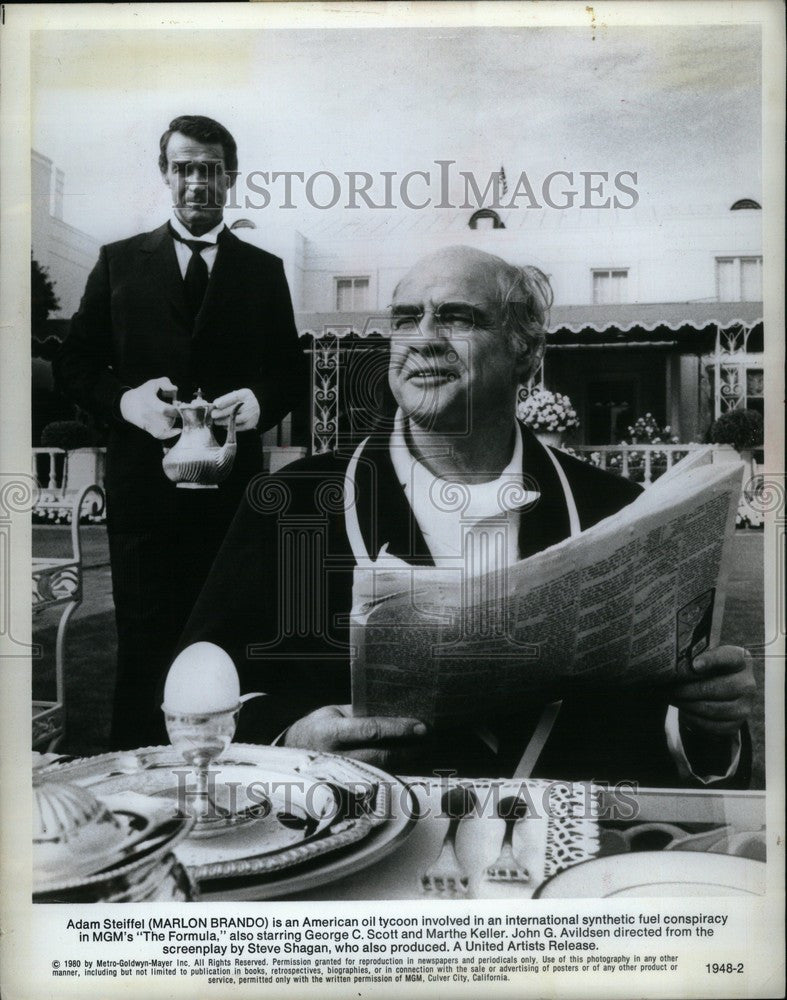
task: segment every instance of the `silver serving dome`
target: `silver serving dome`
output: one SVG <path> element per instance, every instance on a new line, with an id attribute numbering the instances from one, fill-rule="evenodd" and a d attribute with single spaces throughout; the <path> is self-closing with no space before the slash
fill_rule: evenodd
<path id="1" fill-rule="evenodd" d="M 162 900 L 177 901 L 194 899 L 196 891 L 189 876 L 173 853 L 174 846 L 187 836 L 194 820 L 173 810 L 172 805 L 158 798 L 127 791 L 122 795 L 99 799 L 86 788 L 60 780 L 55 772 L 35 769 L 33 781 L 33 899 L 39 902 L 118 902 Z"/>
<path id="2" fill-rule="evenodd" d="M 87 789 L 72 784 L 42 781 L 36 775 L 33 788 L 33 863 L 36 882 L 58 881 L 76 877 L 87 872 L 99 870 L 103 864 L 109 864 L 125 840 L 125 832 L 115 815 Z"/>

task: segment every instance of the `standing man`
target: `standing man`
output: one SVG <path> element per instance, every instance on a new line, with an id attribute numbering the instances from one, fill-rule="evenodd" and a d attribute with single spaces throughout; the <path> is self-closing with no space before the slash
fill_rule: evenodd
<path id="1" fill-rule="evenodd" d="M 306 380 L 282 260 L 235 237 L 222 220 L 226 197 L 237 176 L 237 145 L 228 130 L 208 117 L 187 115 L 175 118 L 161 137 L 159 163 L 162 179 L 172 193 L 173 215 L 158 229 L 103 247 L 56 363 L 55 376 L 63 392 L 85 409 L 110 424 L 106 477 L 108 534 L 118 637 L 118 668 L 111 737 L 114 748 L 130 748 L 160 738 L 160 713 L 150 709 L 156 679 L 166 665 L 248 481 L 262 469 L 261 432 L 276 424 L 295 406 Z M 237 406 L 238 447 L 232 473 L 217 489 L 182 489 L 169 482 L 162 469 L 163 444 L 178 433 L 172 395 L 189 402 L 198 389 L 214 404 L 214 422 L 226 426 L 230 411 Z"/>

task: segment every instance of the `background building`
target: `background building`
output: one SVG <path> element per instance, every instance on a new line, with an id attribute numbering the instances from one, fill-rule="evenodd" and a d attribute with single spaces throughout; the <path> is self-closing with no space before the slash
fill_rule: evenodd
<path id="1" fill-rule="evenodd" d="M 317 449 L 335 444 L 347 428 L 342 418 L 365 397 L 370 407 L 380 406 L 380 397 L 354 382 L 370 373 L 369 365 L 353 359 L 359 351 L 369 352 L 361 342 L 384 332 L 384 315 L 397 281 L 419 256 L 443 246 L 465 243 L 519 264 L 535 264 L 549 275 L 555 295 L 543 375 L 547 387 L 569 394 L 582 422 L 571 443 L 603 445 L 621 441 L 636 418 L 649 412 L 683 442 L 701 440 L 713 418 L 731 406 L 763 410 L 761 213 L 758 204 L 745 198 L 724 210 L 695 208 L 690 211 L 632 209 L 468 211 L 439 209 L 390 218 L 363 218 L 338 226 L 329 223 L 296 235 L 285 263 L 293 285 L 299 330 L 321 348 L 314 355 L 315 424 L 330 424 L 328 435 L 316 431 L 312 444 Z M 325 378 L 338 351 L 337 422 L 324 414 Z M 266 232 L 247 228 L 241 234 L 263 246 Z"/>
<path id="2" fill-rule="evenodd" d="M 724 209 L 593 208 L 480 210 L 366 211 L 345 222 L 333 212 L 312 227 L 259 226 L 240 210 L 228 211 L 227 218 L 237 236 L 278 253 L 284 260 L 304 349 L 311 351 L 313 378 L 311 427 L 291 428 L 289 422 L 266 435 L 267 447 L 305 446 L 320 452 L 368 430 L 379 410 L 387 406 L 384 352 L 385 314 L 396 283 L 419 256 L 441 247 L 462 243 L 496 254 L 515 264 L 534 264 L 549 275 L 555 297 L 542 376 L 547 387 L 568 394 L 581 420 L 569 443 L 577 445 L 609 445 L 625 439 L 635 418 L 649 413 L 683 442 L 702 440 L 711 421 L 728 407 L 763 409 L 762 254 L 761 214 L 758 203 L 744 198 Z M 52 327 L 62 337 L 64 319 L 75 311 L 99 248 L 97 240 L 62 221 L 63 174 L 45 156 L 33 153 L 33 253 L 54 282 L 61 308 Z"/>
<path id="3" fill-rule="evenodd" d="M 63 221 L 63 204 L 64 174 L 46 157 L 33 150 L 31 168 L 31 217 L 33 258 L 48 271 L 54 283 L 60 307 L 52 319 L 68 319 L 76 311 L 84 289 L 87 276 L 97 260 L 100 244 L 95 238 Z"/>

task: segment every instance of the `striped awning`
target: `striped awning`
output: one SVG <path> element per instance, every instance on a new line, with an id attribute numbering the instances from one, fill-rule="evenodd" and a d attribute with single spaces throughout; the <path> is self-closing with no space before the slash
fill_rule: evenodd
<path id="1" fill-rule="evenodd" d="M 762 323 L 762 302 L 689 302 L 685 303 L 658 303 L 575 306 L 555 306 L 550 317 L 548 345 L 575 346 L 606 344 L 626 344 L 657 345 L 688 352 L 712 350 L 717 329 L 725 329 L 738 325 L 751 329 Z"/>
<path id="2" fill-rule="evenodd" d="M 753 328 L 762 322 L 762 302 L 685 302 L 681 303 L 653 303 L 555 306 L 551 311 L 548 329 L 548 344 L 581 346 L 585 344 L 614 343 L 662 344 L 692 351 L 705 348 L 711 341 L 718 327 L 725 329 L 737 325 Z M 385 336 L 389 330 L 387 313 L 372 314 L 356 312 L 297 313 L 296 320 L 299 332 L 312 338 Z"/>

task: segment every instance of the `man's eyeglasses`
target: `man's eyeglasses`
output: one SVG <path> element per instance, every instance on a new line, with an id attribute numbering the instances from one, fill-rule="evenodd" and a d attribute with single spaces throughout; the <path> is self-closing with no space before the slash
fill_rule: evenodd
<path id="1" fill-rule="evenodd" d="M 461 302 L 448 302 L 439 304 L 429 311 L 436 329 L 448 333 L 467 333 L 475 329 L 489 326 L 488 314 L 479 306 Z M 421 306 L 398 304 L 391 307 L 391 327 L 393 331 L 416 334 L 421 331 L 421 325 L 426 315 L 426 310 Z"/>

